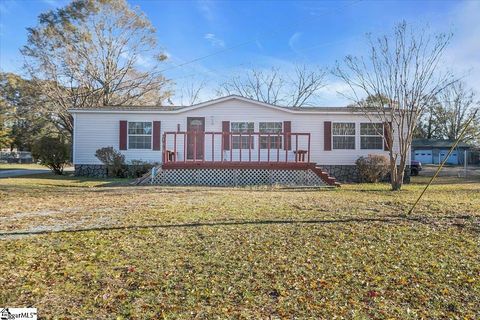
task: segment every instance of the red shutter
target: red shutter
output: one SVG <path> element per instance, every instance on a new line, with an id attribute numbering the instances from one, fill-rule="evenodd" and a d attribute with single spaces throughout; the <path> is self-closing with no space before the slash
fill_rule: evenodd
<path id="1" fill-rule="evenodd" d="M 230 122 L 228 121 L 222 121 L 222 131 L 223 145 L 223 149 L 226 150 L 230 150 L 230 138 L 229 134 L 230 130 Z"/>
<path id="2" fill-rule="evenodd" d="M 127 121 L 122 120 L 120 121 L 119 140 L 119 149 L 122 150 L 127 150 Z"/>
<path id="3" fill-rule="evenodd" d="M 291 142 L 291 134 L 290 136 L 291 130 L 291 121 L 284 121 L 283 123 L 284 141 L 284 150 L 290 150 L 292 149 Z"/>
<path id="4" fill-rule="evenodd" d="M 160 121 L 153 121 L 153 150 L 160 150 L 161 133 L 160 126 Z"/>
<path id="5" fill-rule="evenodd" d="M 325 121 L 324 124 L 324 150 L 327 151 L 331 151 L 332 149 L 332 144 L 331 146 L 332 138 L 332 129 L 331 122 L 329 121 Z"/>
<path id="6" fill-rule="evenodd" d="M 386 151 L 390 151 L 391 146 L 390 145 L 391 135 L 390 137 L 391 132 L 392 124 L 391 122 L 385 122 L 384 125 L 384 150 Z"/>

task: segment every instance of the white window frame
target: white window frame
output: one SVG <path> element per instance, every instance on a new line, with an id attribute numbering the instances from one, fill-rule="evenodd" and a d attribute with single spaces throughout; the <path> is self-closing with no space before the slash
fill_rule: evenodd
<path id="1" fill-rule="evenodd" d="M 280 133 L 269 133 L 271 134 L 270 139 L 273 138 L 278 138 L 280 139 L 280 143 L 278 149 L 282 149 L 284 141 L 283 140 L 283 132 L 284 128 L 283 125 L 284 125 L 282 121 L 263 121 L 259 122 L 259 135 L 260 133 L 259 140 L 260 138 L 259 144 L 259 148 L 262 150 L 268 150 L 268 146 L 264 148 L 262 147 L 262 143 L 261 138 L 265 137 L 266 140 L 267 138 L 267 144 L 268 142 L 268 132 L 266 133 L 262 133 L 262 128 L 261 130 L 260 125 L 263 123 L 273 123 L 280 124 Z M 276 151 L 277 147 L 275 143 L 274 144 L 270 143 L 270 150 L 275 149 Z"/>
<path id="2" fill-rule="evenodd" d="M 127 121 L 127 150 L 153 150 L 153 121 Z M 130 136 L 146 136 L 150 136 L 150 148 L 131 148 L 130 145 Z M 130 134 L 129 131 L 129 124 L 132 123 L 150 123 L 151 125 L 151 132 L 149 135 L 147 134 Z"/>
<path id="3" fill-rule="evenodd" d="M 384 133 L 383 135 L 384 129 L 384 124 L 380 122 L 361 122 L 359 126 L 360 130 L 359 131 L 360 138 L 359 139 L 360 145 L 360 149 L 363 150 L 384 150 L 384 143 L 385 145 L 384 138 Z M 373 148 L 375 149 L 369 148 L 363 148 L 362 145 L 362 137 L 374 137 L 379 138 L 379 136 L 382 140 L 382 144 L 381 148 Z M 363 124 L 377 124 L 381 125 L 381 130 L 380 134 L 372 135 L 363 135 L 362 132 L 362 128 L 361 128 Z"/>
<path id="4" fill-rule="evenodd" d="M 241 150 L 246 150 L 251 149 L 249 150 L 255 149 L 254 137 L 255 136 L 251 135 L 251 140 L 250 142 L 251 148 L 243 148 L 243 142 L 239 140 L 239 147 L 241 148 L 234 148 L 234 138 L 236 138 L 240 139 L 240 135 L 232 135 L 232 137 L 231 146 L 232 150 L 238 150 L 243 149 Z M 233 129 L 233 124 L 236 123 L 236 124 L 241 123 L 246 123 L 247 125 L 247 130 L 249 130 L 248 125 L 251 124 L 253 125 L 252 132 L 252 133 L 255 132 L 255 122 L 251 121 L 230 121 L 230 134 L 239 134 L 239 132 L 234 132 Z M 248 132 L 243 133 L 242 131 L 242 140 L 244 138 L 248 139 L 246 140 L 248 146 L 249 141 L 248 140 L 249 137 Z"/>
<path id="5" fill-rule="evenodd" d="M 331 144 L 332 150 L 356 150 L 357 148 L 357 124 L 356 122 L 340 121 L 335 121 L 337 122 L 332 122 L 331 135 Z M 335 148 L 334 143 L 334 136 L 343 137 L 353 137 L 354 139 L 354 148 Z M 334 124 L 353 124 L 354 126 L 354 134 L 352 135 L 335 135 L 334 132 Z"/>

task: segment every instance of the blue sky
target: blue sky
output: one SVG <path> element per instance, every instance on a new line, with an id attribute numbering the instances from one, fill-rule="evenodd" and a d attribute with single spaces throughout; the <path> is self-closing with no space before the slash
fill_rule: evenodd
<path id="1" fill-rule="evenodd" d="M 205 81 L 207 87 L 202 94 L 202 99 L 211 98 L 217 85 L 232 75 L 244 73 L 246 69 L 278 67 L 288 73 L 296 63 L 328 68 L 347 54 L 360 55 L 365 52 L 365 34 L 369 32 L 380 35 L 390 32 L 394 24 L 403 19 L 418 28 L 428 25 L 433 32 L 454 32 L 454 39 L 445 56 L 445 65 L 460 75 L 465 75 L 465 81 L 476 90 L 480 92 L 480 1 L 359 1 L 355 0 L 341 1 L 180 1 L 128 0 L 132 6 L 139 6 L 157 28 L 159 42 L 171 58 L 165 65 L 167 77 L 173 79 L 179 87 Z M 26 28 L 35 24 L 39 13 L 65 5 L 69 1 L 59 0 L 0 0 L 0 70 L 5 71 L 21 72 L 21 57 L 18 50 L 26 41 Z M 318 105 L 343 105 L 347 102 L 337 92 L 346 89 L 341 82 L 331 76 L 318 101 Z M 179 68 L 175 65 L 211 54 L 215 55 Z"/>

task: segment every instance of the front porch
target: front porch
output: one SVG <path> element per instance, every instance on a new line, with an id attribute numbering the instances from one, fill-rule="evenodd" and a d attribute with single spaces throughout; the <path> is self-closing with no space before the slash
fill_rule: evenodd
<path id="1" fill-rule="evenodd" d="M 243 168 L 280 169 L 306 169 L 315 165 L 310 163 L 311 151 L 310 152 L 311 140 L 310 133 L 264 133 L 256 132 L 244 133 L 191 131 L 183 132 L 163 132 L 163 145 L 162 168 L 211 168 L 239 169 Z"/>
<path id="2" fill-rule="evenodd" d="M 319 186 L 338 186 L 336 180 L 310 160 L 311 156 L 311 138 L 310 133 L 292 133 L 288 132 L 268 133 L 253 132 L 243 133 L 190 131 L 181 132 L 163 132 L 163 148 L 162 165 L 153 170 L 150 180 L 150 184 L 171 185 L 241 186 L 254 185 L 274 185 Z"/>

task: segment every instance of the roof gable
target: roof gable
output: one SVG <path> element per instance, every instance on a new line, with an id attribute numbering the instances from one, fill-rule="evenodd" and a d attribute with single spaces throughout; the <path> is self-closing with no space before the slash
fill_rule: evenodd
<path id="1" fill-rule="evenodd" d="M 189 107 L 182 108 L 181 111 L 182 112 L 193 110 L 217 104 L 228 101 L 235 100 L 258 106 L 264 107 L 285 112 L 293 112 L 293 110 L 289 110 L 288 108 L 266 103 L 256 100 L 236 95 L 230 95 L 228 96 L 210 100 L 205 102 L 193 105 Z"/>

